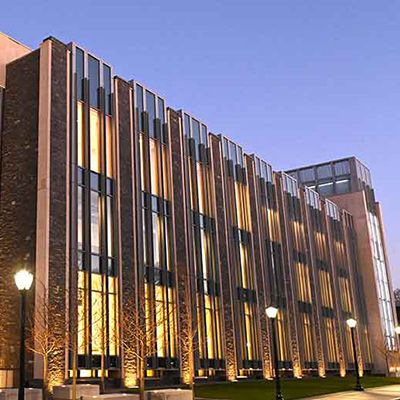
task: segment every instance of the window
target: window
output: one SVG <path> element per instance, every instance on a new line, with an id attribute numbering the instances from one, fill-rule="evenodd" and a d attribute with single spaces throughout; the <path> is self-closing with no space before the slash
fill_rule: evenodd
<path id="1" fill-rule="evenodd" d="M 105 113 L 109 115 L 113 114 L 112 113 L 112 105 L 111 84 L 111 70 L 109 66 L 103 65 L 103 78 L 105 101 Z"/>
<path id="2" fill-rule="evenodd" d="M 188 114 L 184 114 L 184 125 L 185 135 L 189 138 L 191 136 L 190 133 L 191 129 L 190 128 L 190 116 Z"/>
<path id="3" fill-rule="evenodd" d="M 112 178 L 113 176 L 113 130 L 112 119 L 109 115 L 106 118 L 106 173 L 107 177 Z"/>
<path id="4" fill-rule="evenodd" d="M 300 181 L 303 182 L 307 182 L 314 181 L 315 179 L 315 173 L 313 168 L 307 168 L 309 169 L 304 169 L 299 171 Z"/>
<path id="5" fill-rule="evenodd" d="M 100 236 L 101 231 L 100 226 L 100 197 L 98 193 L 94 191 L 91 191 L 91 249 L 92 253 L 100 254 L 100 245 L 101 241 Z"/>
<path id="6" fill-rule="evenodd" d="M 101 141 L 100 118 L 100 112 L 95 109 L 91 108 L 90 111 L 90 169 L 100 174 L 101 170 Z"/>
<path id="7" fill-rule="evenodd" d="M 322 179 L 331 178 L 332 176 L 332 169 L 330 164 L 326 164 L 328 165 L 324 165 L 317 167 L 317 171 L 318 179 Z"/>
<path id="8" fill-rule="evenodd" d="M 83 122 L 83 114 L 84 112 L 83 107 L 83 103 L 79 100 L 77 103 L 77 158 L 78 166 L 83 167 L 84 167 L 84 161 L 85 157 L 84 156 L 85 150 L 84 146 L 85 142 L 85 134 Z"/>
<path id="9" fill-rule="evenodd" d="M 91 56 L 89 56 L 89 92 L 90 106 L 92 107 L 99 108 L 100 106 L 99 98 L 100 78 L 99 65 L 99 61 Z"/>
<path id="10" fill-rule="evenodd" d="M 161 124 L 164 124 L 165 122 L 164 102 L 161 98 L 158 98 L 158 118 L 161 122 Z"/>
<path id="11" fill-rule="evenodd" d="M 143 113 L 144 109 L 143 102 L 143 89 L 140 85 L 136 85 L 136 99 L 137 119 L 139 133 L 143 131 Z"/>
<path id="12" fill-rule="evenodd" d="M 154 137 L 155 135 L 155 120 L 156 116 L 155 105 L 155 98 L 154 94 L 147 90 L 146 91 L 146 108 L 148 116 L 149 132 L 149 136 Z"/>
<path id="13" fill-rule="evenodd" d="M 79 186 L 78 189 L 78 195 L 77 216 L 78 225 L 77 229 L 77 233 L 78 249 L 81 250 L 83 249 L 83 188 Z"/>
<path id="14" fill-rule="evenodd" d="M 350 183 L 349 179 L 344 179 L 346 180 L 340 180 L 336 181 L 335 186 L 335 191 L 337 194 L 348 193 L 350 190 Z"/>
<path id="15" fill-rule="evenodd" d="M 76 48 L 76 70 L 77 90 L 77 99 L 80 100 L 84 100 L 83 97 L 83 93 L 84 65 L 84 54 L 82 50 L 78 48 Z"/>
<path id="16" fill-rule="evenodd" d="M 339 161 L 341 162 L 336 162 L 334 165 L 335 175 L 337 176 L 346 175 L 350 174 L 350 165 L 348 161 Z"/>
<path id="17" fill-rule="evenodd" d="M 327 183 L 321 184 L 318 185 L 318 190 L 319 194 L 323 195 L 324 196 L 328 196 L 332 194 L 333 194 L 333 183 L 331 182 Z"/>

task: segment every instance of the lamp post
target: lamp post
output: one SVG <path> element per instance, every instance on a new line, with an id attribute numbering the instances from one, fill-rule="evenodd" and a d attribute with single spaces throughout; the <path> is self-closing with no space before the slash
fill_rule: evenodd
<path id="1" fill-rule="evenodd" d="M 281 392 L 281 385 L 279 372 L 278 357 L 278 347 L 277 343 L 276 324 L 276 319 L 278 312 L 278 308 L 273 306 L 269 306 L 266 310 L 267 317 L 271 320 L 272 332 L 272 339 L 274 359 L 275 379 L 276 391 L 276 395 L 275 400 L 285 400 Z"/>
<path id="2" fill-rule="evenodd" d="M 19 383 L 18 400 L 24 400 L 25 378 L 25 325 L 26 303 L 26 293 L 30 288 L 32 284 L 33 280 L 33 276 L 28 270 L 23 269 L 14 274 L 15 283 L 20 293 L 21 297 L 21 311 L 20 316 L 21 320 L 20 343 L 20 354 Z"/>
<path id="3" fill-rule="evenodd" d="M 358 391 L 362 391 L 364 390 L 360 382 L 360 378 L 358 362 L 357 357 L 357 352 L 355 340 L 355 328 L 357 324 L 356 320 L 352 318 L 351 318 L 346 321 L 346 322 L 349 327 L 351 331 L 352 342 L 354 358 L 355 369 L 356 377 L 356 385 L 354 389 L 354 390 Z"/>

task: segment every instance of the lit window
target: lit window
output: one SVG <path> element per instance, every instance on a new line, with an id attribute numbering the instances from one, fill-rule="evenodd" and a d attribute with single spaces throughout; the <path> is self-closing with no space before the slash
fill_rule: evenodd
<path id="1" fill-rule="evenodd" d="M 90 109 L 90 170 L 100 173 L 101 171 L 101 155 L 100 132 L 100 113 L 94 109 Z"/>
<path id="2" fill-rule="evenodd" d="M 77 156 L 78 166 L 84 167 L 84 150 L 85 152 L 84 146 L 85 142 L 84 135 L 85 134 L 83 122 L 83 103 L 79 101 L 77 103 Z"/>

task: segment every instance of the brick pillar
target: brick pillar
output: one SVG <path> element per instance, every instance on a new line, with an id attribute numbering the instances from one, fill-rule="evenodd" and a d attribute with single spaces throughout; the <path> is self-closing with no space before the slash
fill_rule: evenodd
<path id="1" fill-rule="evenodd" d="M 171 157 L 171 170 L 173 191 L 172 195 L 173 221 L 174 254 L 175 258 L 174 262 L 176 275 L 177 306 L 178 316 L 178 330 L 180 353 L 180 361 L 181 377 L 184 383 L 190 383 L 194 375 L 194 358 L 193 349 L 187 348 L 187 352 L 181 349 L 186 346 L 181 346 L 182 342 L 190 343 L 193 339 L 192 326 L 192 304 L 191 299 L 193 295 L 192 292 L 191 281 L 189 273 L 189 266 L 187 237 L 188 225 L 187 217 L 185 183 L 184 180 L 185 175 L 184 170 L 184 139 L 182 134 L 179 114 L 171 109 L 168 110 L 170 129 L 170 134 L 169 138 Z"/>
<path id="2" fill-rule="evenodd" d="M 234 380 L 237 376 L 237 356 L 235 342 L 235 329 L 233 315 L 233 303 L 234 295 L 232 287 L 232 280 L 229 263 L 226 224 L 226 218 L 223 167 L 222 149 L 219 137 L 211 135 L 210 140 L 212 165 L 215 191 L 216 211 L 216 229 L 217 245 L 219 260 L 219 267 L 221 275 L 221 281 L 225 283 L 221 288 L 222 311 L 224 332 L 226 371 L 226 375 L 229 380 Z"/>
<path id="3" fill-rule="evenodd" d="M 135 161 L 136 147 L 134 137 L 133 105 L 130 84 L 119 78 L 115 78 L 115 95 L 117 100 L 116 115 L 116 155 L 117 201 L 119 249 L 119 257 L 121 281 L 121 319 L 124 312 L 129 312 L 130 308 L 137 304 L 137 260 L 135 243 L 137 242 L 135 229 L 136 219 L 135 209 L 137 202 L 136 175 Z M 138 371 L 138 362 L 135 351 L 122 353 L 122 374 L 123 382 L 126 387 L 131 387 L 137 385 Z M 138 346 L 134 339 L 128 338 L 129 332 L 122 331 L 120 335 L 124 335 L 124 343 L 132 342 L 132 346 Z"/>

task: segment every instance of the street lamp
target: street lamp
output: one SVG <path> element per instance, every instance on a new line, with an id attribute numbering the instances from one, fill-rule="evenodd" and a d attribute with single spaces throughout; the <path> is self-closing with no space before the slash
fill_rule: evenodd
<path id="1" fill-rule="evenodd" d="M 278 308 L 273 306 L 269 306 L 266 310 L 267 317 L 271 320 L 272 332 L 272 336 L 274 360 L 275 377 L 276 391 L 276 400 L 285 400 L 281 392 L 281 385 L 279 372 L 278 357 L 278 353 L 277 338 L 275 322 L 277 317 L 278 312 Z"/>
<path id="2" fill-rule="evenodd" d="M 356 385 L 354 390 L 358 391 L 362 391 L 364 390 L 360 382 L 359 368 L 357 358 L 357 353 L 355 339 L 355 330 L 357 323 L 356 319 L 351 318 L 346 321 L 346 322 L 349 327 L 351 331 L 352 343 L 354 356 L 354 360 L 356 377 Z"/>
<path id="3" fill-rule="evenodd" d="M 20 375 L 18 396 L 18 400 L 24 400 L 25 380 L 25 325 L 26 303 L 26 293 L 30 288 L 32 284 L 33 280 L 33 274 L 23 268 L 14 275 L 15 283 L 21 295 L 21 312 L 20 316 L 21 320 L 20 345 L 20 366 L 19 371 Z"/>

